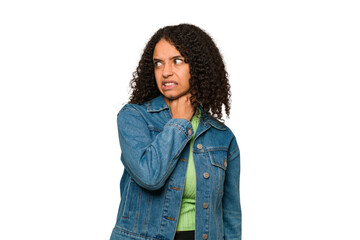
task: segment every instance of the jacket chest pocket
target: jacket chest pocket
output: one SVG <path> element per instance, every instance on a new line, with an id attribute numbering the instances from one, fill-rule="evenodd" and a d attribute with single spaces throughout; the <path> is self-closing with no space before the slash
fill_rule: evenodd
<path id="1" fill-rule="evenodd" d="M 211 151 L 209 152 L 211 165 L 212 165 L 212 173 L 214 176 L 214 184 L 216 187 L 218 192 L 222 197 L 223 191 L 223 187 L 225 179 L 226 174 L 227 162 L 227 151 L 217 150 L 215 151 Z"/>

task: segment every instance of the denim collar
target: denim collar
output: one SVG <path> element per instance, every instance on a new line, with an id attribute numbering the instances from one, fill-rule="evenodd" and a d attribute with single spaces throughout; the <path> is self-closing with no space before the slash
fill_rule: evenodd
<path id="1" fill-rule="evenodd" d="M 147 103 L 147 112 L 159 112 L 169 108 L 166 103 L 163 97 L 163 95 L 159 95 L 159 96 L 151 100 Z M 211 117 L 207 114 L 203 112 L 203 110 L 201 106 L 198 107 L 201 109 L 201 123 L 205 124 L 207 123 L 213 127 L 220 130 L 226 130 L 226 126 L 224 124 L 220 123 L 215 119 Z"/>
<path id="2" fill-rule="evenodd" d="M 226 130 L 226 128 L 225 124 L 219 122 L 215 119 L 213 117 L 209 117 L 208 114 L 204 114 L 205 118 L 207 122 L 208 123 L 213 127 L 219 130 Z"/>
<path id="3" fill-rule="evenodd" d="M 170 109 L 169 108 L 166 103 L 163 97 L 163 95 L 159 95 L 159 96 L 149 101 L 147 105 L 147 111 L 150 112 L 159 112 L 166 109 Z"/>

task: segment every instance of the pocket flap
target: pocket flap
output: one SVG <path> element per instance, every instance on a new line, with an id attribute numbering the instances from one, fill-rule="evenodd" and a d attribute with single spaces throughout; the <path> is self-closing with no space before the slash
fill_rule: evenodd
<path id="1" fill-rule="evenodd" d="M 210 158 L 212 165 L 219 167 L 225 170 L 226 170 L 227 166 L 227 152 L 225 151 L 210 151 Z"/>

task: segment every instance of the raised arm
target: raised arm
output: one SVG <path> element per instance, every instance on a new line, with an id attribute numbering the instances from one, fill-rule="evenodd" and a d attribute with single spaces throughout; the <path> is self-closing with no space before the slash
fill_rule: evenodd
<path id="1" fill-rule="evenodd" d="M 193 134 L 193 130 L 190 122 L 185 119 L 172 119 L 167 122 L 161 132 L 153 139 L 151 137 L 149 127 L 140 113 L 130 105 L 126 105 L 119 113 L 117 118 L 119 139 L 122 153 L 121 159 L 127 171 L 135 181 L 138 184 L 142 187 L 149 190 L 156 190 L 162 187 L 173 170 L 182 151 Z"/>

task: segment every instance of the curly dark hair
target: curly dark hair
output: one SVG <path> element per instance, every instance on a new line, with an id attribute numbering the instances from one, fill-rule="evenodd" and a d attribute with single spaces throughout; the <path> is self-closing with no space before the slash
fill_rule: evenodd
<path id="1" fill-rule="evenodd" d="M 129 103 L 141 104 L 155 98 L 161 94 L 157 87 L 154 72 L 153 54 L 156 44 L 162 39 L 166 40 L 173 45 L 174 45 L 184 58 L 185 62 L 189 64 L 190 70 L 190 89 L 192 106 L 196 109 L 199 103 L 202 107 L 204 112 L 215 118 L 215 119 L 223 123 L 222 116 L 222 105 L 224 105 L 227 117 L 229 117 L 230 111 L 230 99 L 231 95 L 228 77 L 222 57 L 217 47 L 212 39 L 208 34 L 198 27 L 190 24 L 180 24 L 173 26 L 167 26 L 160 29 L 151 37 L 144 50 L 136 70 L 133 74 L 133 78 L 130 83 L 132 91 L 130 98 Z"/>

